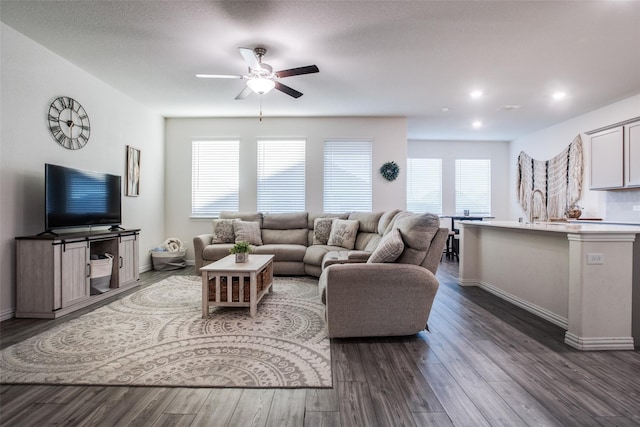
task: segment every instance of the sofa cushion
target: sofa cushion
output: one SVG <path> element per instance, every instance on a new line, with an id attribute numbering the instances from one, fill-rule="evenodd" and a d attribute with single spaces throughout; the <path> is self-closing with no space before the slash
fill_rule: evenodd
<path id="1" fill-rule="evenodd" d="M 405 246 L 403 252 L 397 260 L 398 263 L 420 265 L 424 260 L 433 238 L 439 229 L 440 221 L 437 215 L 427 213 L 421 214 L 405 211 L 396 215 L 392 223 L 393 228 L 397 228 L 400 232 Z"/>
<path id="2" fill-rule="evenodd" d="M 263 216 L 261 212 L 243 212 L 225 211 L 221 211 L 219 217 L 221 219 L 238 219 L 244 221 L 250 221 L 257 222 L 260 226 L 262 223 L 262 218 Z"/>
<path id="3" fill-rule="evenodd" d="M 235 237 L 232 219 L 215 219 L 212 221 L 213 225 L 212 242 L 210 242 L 214 244 L 229 243 L 235 243 Z"/>
<path id="4" fill-rule="evenodd" d="M 233 224 L 235 237 L 235 242 L 245 241 L 253 245 L 262 245 L 261 233 L 259 224 L 258 222 L 250 221 L 235 220 Z"/>
<path id="5" fill-rule="evenodd" d="M 383 235 L 392 229 L 386 230 L 392 222 L 395 217 L 402 210 L 396 209 L 385 213 L 381 217 L 378 226 L 378 234 Z"/>
<path id="6" fill-rule="evenodd" d="M 261 229 L 287 230 L 292 229 L 307 229 L 307 220 L 308 216 L 307 212 L 303 212 L 299 213 L 267 213 L 263 214 Z"/>
<path id="7" fill-rule="evenodd" d="M 315 212 L 317 213 L 309 213 L 308 216 L 308 227 L 309 231 L 314 229 L 315 219 L 318 218 L 329 218 L 348 219 L 349 214 L 347 213 L 319 213 Z"/>
<path id="8" fill-rule="evenodd" d="M 373 252 L 377 246 L 381 238 L 381 237 L 378 233 L 374 233 L 358 232 L 354 249 L 364 251 Z"/>
<path id="9" fill-rule="evenodd" d="M 388 263 L 396 261 L 402 253 L 404 249 L 404 244 L 398 228 L 394 228 L 391 232 L 387 233 L 380 241 L 378 245 L 369 258 L 368 257 L 367 263 Z"/>
<path id="10" fill-rule="evenodd" d="M 355 220 L 359 221 L 359 232 L 376 233 L 378 232 L 378 227 L 380 219 L 384 212 L 354 212 L 349 215 L 349 220 Z"/>
<path id="11" fill-rule="evenodd" d="M 262 234 L 262 242 L 264 245 L 269 244 L 293 244 L 307 246 L 307 235 L 308 231 L 306 228 L 298 229 L 290 229 L 282 230 L 266 229 L 264 228 L 261 230 Z"/>
<path id="12" fill-rule="evenodd" d="M 336 246 L 318 245 L 315 245 L 307 247 L 303 260 L 303 263 L 317 266 L 321 266 L 323 261 L 324 256 L 328 253 L 334 251 L 344 251 L 344 248 Z"/>
<path id="13" fill-rule="evenodd" d="M 230 254 L 229 250 L 233 247 L 233 244 L 223 244 L 209 245 L 204 248 L 202 254 L 203 262 L 203 266 L 223 258 Z"/>
<path id="14" fill-rule="evenodd" d="M 314 222 L 313 241 L 313 245 L 326 245 L 328 241 L 331 231 L 332 224 L 334 220 L 333 218 L 315 218 Z"/>
<path id="15" fill-rule="evenodd" d="M 274 262 L 287 261 L 302 262 L 306 251 L 307 247 L 303 245 L 289 244 L 266 244 L 261 246 L 257 246 L 253 249 L 255 254 L 267 254 L 274 255 Z"/>
<path id="16" fill-rule="evenodd" d="M 352 249 L 354 248 L 360 222 L 357 220 L 345 220 L 337 219 L 333 221 L 331 232 L 327 244 L 330 246 L 339 246 L 348 249 Z"/>

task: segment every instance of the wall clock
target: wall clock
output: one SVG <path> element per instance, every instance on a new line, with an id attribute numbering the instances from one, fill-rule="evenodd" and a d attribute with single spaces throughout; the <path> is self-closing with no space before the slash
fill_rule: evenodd
<path id="1" fill-rule="evenodd" d="M 382 165 L 380 172 L 384 179 L 388 181 L 394 181 L 398 176 L 400 169 L 398 165 L 394 161 L 390 161 Z"/>
<path id="2" fill-rule="evenodd" d="M 48 115 L 48 125 L 52 135 L 57 142 L 65 148 L 73 150 L 82 148 L 87 144 L 90 134 L 90 124 L 88 116 L 85 110 L 80 103 L 70 97 L 61 96 L 55 99 L 50 105 Z"/>

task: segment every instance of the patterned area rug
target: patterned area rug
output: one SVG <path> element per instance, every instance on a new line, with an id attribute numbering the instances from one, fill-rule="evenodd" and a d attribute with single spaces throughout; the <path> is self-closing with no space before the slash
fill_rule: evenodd
<path id="1" fill-rule="evenodd" d="M 275 278 L 272 291 L 259 303 L 257 317 L 250 318 L 248 308 L 211 308 L 209 319 L 201 319 L 201 278 L 193 276 L 173 276 L 164 280 L 2 351 L 0 359 L 0 382 L 7 384 L 26 383 L 50 384 L 206 387 L 276 388 L 331 387 L 332 381 L 329 340 L 326 332 L 323 307 L 318 298 L 317 281 L 310 278 Z"/>

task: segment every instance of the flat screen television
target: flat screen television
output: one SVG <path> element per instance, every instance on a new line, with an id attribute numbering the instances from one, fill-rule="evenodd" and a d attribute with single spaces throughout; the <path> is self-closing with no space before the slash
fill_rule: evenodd
<path id="1" fill-rule="evenodd" d="M 121 223 L 121 176 L 77 169 L 50 164 L 45 164 L 45 228 L 48 233 L 55 229 L 94 226 L 110 226 L 115 230 Z"/>

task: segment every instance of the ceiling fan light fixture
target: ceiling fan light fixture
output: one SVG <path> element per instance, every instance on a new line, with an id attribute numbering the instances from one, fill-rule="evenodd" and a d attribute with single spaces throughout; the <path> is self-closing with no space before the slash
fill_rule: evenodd
<path id="1" fill-rule="evenodd" d="M 254 92 L 258 94 L 265 94 L 272 90 L 275 86 L 275 82 L 269 79 L 261 77 L 257 77 L 259 78 L 254 78 L 247 81 L 247 86 Z"/>

